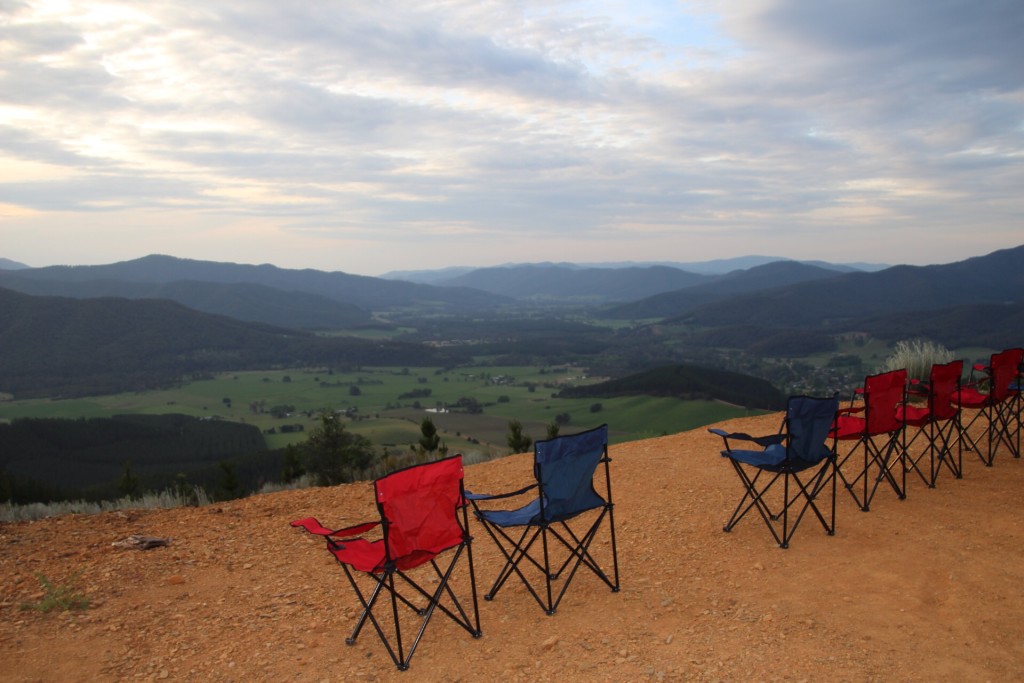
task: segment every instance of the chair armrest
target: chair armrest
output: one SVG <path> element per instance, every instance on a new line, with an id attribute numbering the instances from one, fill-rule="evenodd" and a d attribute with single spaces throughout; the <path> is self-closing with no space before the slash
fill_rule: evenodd
<path id="1" fill-rule="evenodd" d="M 709 428 L 708 431 L 721 437 L 725 440 L 727 450 L 729 439 L 749 441 L 754 442 L 763 447 L 767 447 L 771 445 L 783 443 L 786 439 L 787 435 L 783 433 L 757 437 L 744 433 L 729 433 L 717 428 Z"/>
<path id="2" fill-rule="evenodd" d="M 321 525 L 319 521 L 312 517 L 294 521 L 289 524 L 293 527 L 300 527 L 313 534 L 331 537 L 339 537 L 343 539 L 352 538 L 364 533 L 379 525 L 380 521 L 367 522 L 352 526 L 336 530 L 329 529 Z"/>
<path id="3" fill-rule="evenodd" d="M 534 483 L 515 491 L 498 494 L 478 494 L 467 490 L 464 493 L 464 498 L 470 501 L 489 500 L 495 500 L 513 497 L 523 494 L 537 487 L 538 483 Z"/>

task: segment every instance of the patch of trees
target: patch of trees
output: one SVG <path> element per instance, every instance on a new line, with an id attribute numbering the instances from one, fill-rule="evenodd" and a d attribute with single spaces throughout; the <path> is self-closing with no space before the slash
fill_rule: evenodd
<path id="1" fill-rule="evenodd" d="M 512 453 L 523 453 L 529 451 L 533 444 L 533 440 L 523 432 L 523 425 L 517 420 L 511 420 L 508 424 L 507 444 Z"/>
<path id="2" fill-rule="evenodd" d="M 574 398 L 607 398 L 638 395 L 669 396 L 686 400 L 702 399 L 723 401 L 752 408 L 779 410 L 785 406 L 785 398 L 782 393 L 766 380 L 739 373 L 687 365 L 671 365 L 592 385 L 566 388 L 559 393 L 559 397 Z"/>
<path id="3" fill-rule="evenodd" d="M 70 419 L 26 418 L 0 425 L 0 499 L 20 503 L 79 498 L 92 500 L 115 497 L 122 493 L 123 482 L 133 480 L 140 490 L 160 490 L 172 486 L 181 474 L 192 483 L 216 488 L 224 478 L 222 461 L 231 463 L 233 476 L 246 483 L 276 478 L 282 456 L 267 451 L 263 435 L 252 425 L 169 414 L 165 415 L 124 415 L 107 418 Z"/>
<path id="4" fill-rule="evenodd" d="M 346 430 L 344 423 L 339 416 L 329 411 L 325 411 L 320 414 L 320 425 L 311 431 L 307 440 L 300 448 L 304 459 L 305 470 L 314 475 L 319 485 L 335 485 L 341 483 L 355 481 L 376 459 L 371 442 L 365 437 Z"/>
<path id="5" fill-rule="evenodd" d="M 432 393 L 432 389 L 428 388 L 417 388 L 399 395 L 399 400 L 415 399 L 426 398 L 430 397 Z"/>
<path id="6" fill-rule="evenodd" d="M 817 331 L 802 329 L 782 329 L 743 325 L 733 325 L 701 331 L 688 336 L 684 341 L 686 345 L 702 348 L 722 348 L 739 349 L 757 357 L 800 357 L 816 353 L 831 351 L 836 348 L 836 343 L 832 335 Z"/>
<path id="7" fill-rule="evenodd" d="M 473 397 L 460 397 L 453 405 L 449 406 L 450 410 L 468 413 L 469 414 L 479 414 L 483 412 L 483 405 L 479 400 Z"/>

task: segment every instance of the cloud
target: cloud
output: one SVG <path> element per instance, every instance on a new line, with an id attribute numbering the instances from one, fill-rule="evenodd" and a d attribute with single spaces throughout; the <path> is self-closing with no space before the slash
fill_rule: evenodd
<path id="1" fill-rule="evenodd" d="M 490 1 L 283 3 L 272 0 L 55 2 L 3 2 L 4 41 L 0 54 L 0 202 L 25 210 L 0 216 L 0 237 L 17 234 L 21 251 L 4 256 L 39 265 L 76 256 L 98 262 L 143 255 L 116 251 L 130 248 L 202 258 L 240 260 L 208 233 L 221 221 L 235 239 L 251 225 L 254 261 L 374 273 L 429 261 L 437 266 L 590 256 L 595 260 L 692 260 L 755 252 L 836 260 L 942 262 L 1017 244 L 1022 221 L 1024 86 L 1024 10 L 1015 2 L 727 0 L 669 4 L 653 1 Z M 66 245 L 67 255 L 53 255 L 56 229 L 79 214 L 134 232 L 129 239 Z M 155 208 L 175 217 L 176 233 L 149 228 Z M 905 250 L 897 257 L 875 254 L 882 237 Z M 974 251 L 963 254 L 965 229 L 973 234 Z"/>

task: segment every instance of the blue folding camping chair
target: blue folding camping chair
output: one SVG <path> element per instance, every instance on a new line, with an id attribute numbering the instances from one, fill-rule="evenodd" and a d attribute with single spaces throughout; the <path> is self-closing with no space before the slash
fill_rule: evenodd
<path id="1" fill-rule="evenodd" d="M 835 498 L 837 474 L 834 437 L 829 435 L 839 406 L 838 398 L 789 397 L 785 418 L 779 433 L 760 437 L 713 428 L 708 431 L 723 438 L 725 448 L 720 453 L 732 464 L 744 487 L 744 494 L 723 530 L 729 533 L 753 508 L 757 511 L 779 546 L 786 549 L 806 511 L 812 511 L 828 535 L 833 535 L 835 528 Z M 818 505 L 818 497 L 826 493 L 831 500 L 828 520 Z M 733 447 L 734 440 L 756 444 L 759 448 L 744 449 Z M 775 486 L 781 481 L 781 492 Z M 781 529 L 776 528 L 781 519 Z"/>
<path id="2" fill-rule="evenodd" d="M 554 614 L 579 569 L 586 568 L 615 592 L 619 591 L 619 574 L 607 442 L 607 424 L 588 431 L 536 442 L 534 456 L 535 482 L 516 491 L 493 495 L 465 492 L 476 517 L 501 551 L 505 562 L 494 583 L 484 597 L 491 601 L 512 575 L 516 575 L 547 615 Z M 612 568 L 611 578 L 593 555 L 594 540 L 603 529 L 609 536 L 610 559 Z M 513 509 L 486 509 L 480 503 L 519 497 L 536 490 L 536 495 L 520 507 Z M 595 487 L 595 477 L 603 479 L 605 496 L 600 495 Z"/>

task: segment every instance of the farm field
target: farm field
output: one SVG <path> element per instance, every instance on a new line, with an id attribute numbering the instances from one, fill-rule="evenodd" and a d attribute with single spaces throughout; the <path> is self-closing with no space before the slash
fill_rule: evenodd
<path id="1" fill-rule="evenodd" d="M 717 402 L 648 397 L 624 397 L 609 399 L 560 399 L 553 396 L 561 387 L 597 381 L 578 367 L 512 367 L 490 366 L 452 369 L 431 368 L 363 368 L 350 372 L 332 372 L 322 369 L 300 368 L 219 374 L 207 379 L 197 379 L 172 389 L 65 400 L 0 401 L 0 421 L 25 417 L 84 418 L 130 413 L 155 414 L 174 413 L 234 421 L 258 426 L 266 435 L 268 449 L 303 442 L 306 432 L 317 425 L 319 412 L 325 409 L 345 411 L 349 418 L 347 428 L 370 439 L 377 446 L 403 450 L 418 439 L 421 419 L 430 416 L 449 449 L 491 458 L 508 452 L 505 442 L 509 420 L 520 420 L 527 435 L 536 440 L 545 437 L 548 424 L 558 421 L 563 434 L 608 422 L 613 442 L 624 442 L 675 433 L 721 420 L 760 413 Z M 467 399 L 478 402 L 483 412 L 473 414 L 451 409 Z"/>

